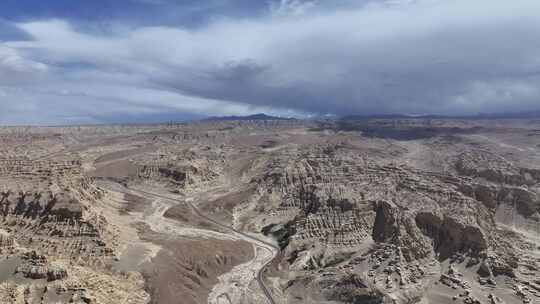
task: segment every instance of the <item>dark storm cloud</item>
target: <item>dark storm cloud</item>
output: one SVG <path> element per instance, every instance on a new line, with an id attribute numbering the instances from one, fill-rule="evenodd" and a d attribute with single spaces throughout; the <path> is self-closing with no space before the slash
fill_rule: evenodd
<path id="1" fill-rule="evenodd" d="M 61 100 L 55 103 L 75 117 L 85 117 L 97 121 L 123 115 L 139 116 L 173 112 L 195 115 L 244 114 L 261 111 L 283 114 L 305 115 L 309 114 L 404 113 L 469 114 L 481 112 L 540 110 L 540 2 L 531 0 L 501 1 L 430 0 L 408 1 L 306 1 L 284 0 L 267 3 L 265 14 L 260 14 L 261 7 L 246 9 L 256 16 L 249 18 L 208 13 L 212 9 L 235 1 L 200 2 L 207 6 L 208 23 L 196 27 L 172 25 L 155 26 L 119 24 L 105 27 L 105 31 L 83 31 L 78 23 L 59 19 L 17 23 L 16 28 L 30 36 L 30 40 L 5 42 L 0 47 L 0 104 L 5 108 L 14 107 L 6 102 L 15 94 L 28 102 L 38 100 L 43 104 L 61 94 Z M 88 107 L 61 106 L 64 102 L 75 104 L 82 99 Z M 139 1 L 145 5 L 156 6 L 164 5 L 159 1 Z M 11 79 L 9 71 L 16 71 L 18 81 Z M 97 109 L 92 104 L 105 105 Z"/>
<path id="2" fill-rule="evenodd" d="M 511 4 L 491 5 L 490 15 L 486 15 L 481 1 L 474 4 L 463 1 L 438 1 L 427 4 L 421 3 L 392 6 L 376 6 L 352 12 L 341 11 L 263 23 L 246 23 L 244 29 L 236 28 L 237 34 L 244 37 L 238 52 L 244 54 L 246 46 L 252 50 L 243 60 L 240 55 L 238 60 L 179 69 L 188 72 L 186 77 L 170 76 L 156 81 L 194 96 L 236 101 L 249 104 L 296 108 L 307 112 L 340 114 L 357 113 L 404 113 L 471 114 L 481 112 L 522 111 L 540 108 L 539 74 L 540 28 L 535 8 L 540 6 L 532 1 L 522 1 Z M 215 33 L 218 40 L 234 34 L 230 30 Z M 266 38 L 256 37 L 259 32 Z"/>

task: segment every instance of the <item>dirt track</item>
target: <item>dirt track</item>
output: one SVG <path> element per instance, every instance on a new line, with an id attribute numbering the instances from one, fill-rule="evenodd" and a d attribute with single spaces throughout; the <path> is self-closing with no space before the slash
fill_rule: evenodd
<path id="1" fill-rule="evenodd" d="M 230 241 L 245 241 L 251 243 L 254 249 L 254 256 L 252 260 L 246 263 L 235 266 L 232 270 L 218 277 L 219 283 L 213 287 L 208 299 L 208 303 L 215 304 L 232 304 L 248 297 L 252 303 L 276 303 L 263 280 L 263 272 L 278 253 L 278 248 L 272 244 L 223 224 L 203 214 L 192 202 L 192 198 L 181 199 L 139 189 L 127 188 L 119 184 L 106 182 L 105 186 L 109 189 L 118 192 L 145 197 L 152 201 L 151 212 L 147 212 L 141 219 L 153 231 L 174 236 L 187 236 L 195 238 L 209 238 Z M 165 217 L 164 213 L 176 203 L 187 203 L 195 215 L 228 232 L 224 233 L 206 229 L 180 227 L 176 221 Z M 259 294 L 258 290 L 253 290 L 252 282 L 256 281 L 263 293 Z"/>
<path id="2" fill-rule="evenodd" d="M 237 297 L 241 297 L 249 290 L 249 286 L 253 280 L 257 280 L 260 287 L 269 303 L 275 304 L 274 299 L 266 286 L 262 278 L 262 274 L 267 266 L 274 258 L 277 254 L 279 250 L 276 246 L 272 244 L 222 224 L 203 214 L 192 204 L 190 199 L 185 200 L 198 216 L 214 224 L 231 232 L 231 236 L 251 243 L 255 249 L 255 256 L 253 260 L 245 264 L 240 265 L 236 267 L 229 273 L 221 277 L 221 284 L 215 286 L 209 298 L 209 303 L 216 304 L 224 304 L 223 299 L 232 304 L 231 300 Z M 141 195 L 151 196 L 173 201 L 182 202 L 174 198 L 162 195 L 141 190 L 133 190 L 137 193 Z M 164 209 L 161 218 L 163 218 Z"/>

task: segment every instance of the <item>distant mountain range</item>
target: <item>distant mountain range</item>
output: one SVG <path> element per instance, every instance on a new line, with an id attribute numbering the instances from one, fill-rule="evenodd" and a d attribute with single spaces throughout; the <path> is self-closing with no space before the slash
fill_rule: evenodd
<path id="1" fill-rule="evenodd" d="M 221 116 L 209 117 L 205 119 L 202 120 L 205 121 L 253 121 L 257 120 L 261 121 L 266 120 L 294 120 L 294 118 L 287 118 L 267 115 L 263 113 L 259 113 L 257 114 L 245 116 Z"/>
<path id="2" fill-rule="evenodd" d="M 377 114 L 355 115 L 341 116 L 338 120 L 354 120 L 377 119 L 525 119 L 540 118 L 540 111 L 531 111 L 529 112 L 501 113 L 483 113 L 467 115 L 446 115 L 428 114 L 424 115 L 420 114 L 419 115 L 413 114 Z M 202 119 L 201 121 L 253 121 L 276 120 L 293 120 L 296 118 L 288 118 L 268 115 L 263 113 L 244 116 L 215 116 Z"/>
<path id="3" fill-rule="evenodd" d="M 341 117 L 341 120 L 352 120 L 375 119 L 517 119 L 536 118 L 540 118 L 540 111 L 531 111 L 527 112 L 501 113 L 483 113 L 468 115 L 437 115 L 433 114 L 421 115 L 393 114 L 384 114 L 362 115 L 353 115 L 345 116 Z"/>

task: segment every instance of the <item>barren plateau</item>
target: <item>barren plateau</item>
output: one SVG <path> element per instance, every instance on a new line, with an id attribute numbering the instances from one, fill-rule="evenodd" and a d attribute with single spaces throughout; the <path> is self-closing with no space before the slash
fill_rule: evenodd
<path id="1" fill-rule="evenodd" d="M 440 304 L 448 303 L 485 304 L 540 303 L 540 120 L 526 119 L 415 119 L 275 120 L 269 118 L 252 120 L 216 120 L 181 124 L 50 127 L 0 127 L 0 303 L 173 304 L 339 303 Z"/>

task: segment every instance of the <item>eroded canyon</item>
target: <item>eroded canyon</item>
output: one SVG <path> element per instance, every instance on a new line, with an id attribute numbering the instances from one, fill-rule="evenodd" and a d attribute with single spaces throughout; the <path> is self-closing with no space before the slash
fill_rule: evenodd
<path id="1" fill-rule="evenodd" d="M 5 127 L 0 129 L 0 303 L 180 303 L 184 304 L 289 303 L 540 303 L 540 120 L 365 119 L 342 121 L 264 120 L 192 122 L 187 124 L 50 127 Z"/>

